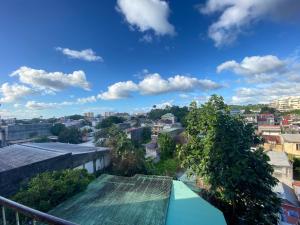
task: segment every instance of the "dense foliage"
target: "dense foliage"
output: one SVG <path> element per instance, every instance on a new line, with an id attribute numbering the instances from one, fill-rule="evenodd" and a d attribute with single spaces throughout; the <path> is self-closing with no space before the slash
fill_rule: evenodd
<path id="1" fill-rule="evenodd" d="M 102 129 L 95 134 L 95 139 L 96 145 L 100 146 L 111 147 L 111 156 L 112 164 L 111 168 L 113 173 L 119 175 L 127 176 L 131 176 L 136 174 L 145 172 L 144 157 L 144 150 L 138 146 L 134 145 L 130 139 L 128 139 L 126 134 L 114 125 L 110 127 Z"/>
<path id="2" fill-rule="evenodd" d="M 58 137 L 58 141 L 61 142 L 66 143 L 77 144 L 82 143 L 82 134 L 79 129 L 72 127 L 70 128 L 65 128 L 59 133 Z"/>
<path id="3" fill-rule="evenodd" d="M 201 178 L 208 187 L 208 190 L 215 202 L 212 202 L 223 211 L 229 224 L 258 225 L 270 225 L 277 224 L 278 215 L 280 207 L 280 200 L 272 190 L 278 180 L 272 176 L 273 170 L 272 166 L 268 164 L 269 159 L 262 149 L 253 152 L 250 149 L 255 139 L 253 128 L 238 117 L 234 117 L 230 115 L 228 106 L 224 104 L 223 98 L 213 95 L 207 103 L 198 108 L 195 102 L 191 104 L 187 122 L 188 143 L 179 149 L 179 156 L 182 161 L 182 166 L 188 169 Z"/>
<path id="4" fill-rule="evenodd" d="M 149 119 L 153 120 L 157 120 L 161 118 L 161 116 L 167 113 L 171 113 L 177 118 L 178 122 L 182 123 L 184 127 L 186 123 L 185 118 L 188 113 L 188 107 L 183 107 L 175 106 L 167 107 L 163 109 L 159 109 L 154 106 L 154 107 L 148 114 Z"/>
<path id="5" fill-rule="evenodd" d="M 98 129 L 103 128 L 108 128 L 112 126 L 114 124 L 120 123 L 124 122 L 125 119 L 121 117 L 114 116 L 110 116 L 104 119 L 98 124 L 97 124 L 96 128 Z"/>
<path id="6" fill-rule="evenodd" d="M 60 123 L 58 123 L 54 124 L 51 128 L 50 131 L 53 135 L 57 136 L 66 128 L 64 124 Z"/>
<path id="7" fill-rule="evenodd" d="M 168 176 L 175 178 L 176 178 L 176 172 L 180 169 L 178 159 L 174 158 L 170 158 L 165 160 L 160 160 L 159 162 L 155 163 L 151 160 L 146 162 L 146 168 L 147 174 L 153 175 Z"/>
<path id="8" fill-rule="evenodd" d="M 151 128 L 149 127 L 144 127 L 143 131 L 142 132 L 142 139 L 141 143 L 147 143 L 147 142 L 151 141 L 151 133 L 152 135 Z"/>
<path id="9" fill-rule="evenodd" d="M 34 139 L 35 144 L 36 143 L 43 143 L 50 142 L 50 139 L 46 136 L 41 136 Z"/>
<path id="10" fill-rule="evenodd" d="M 176 144 L 174 140 L 167 134 L 159 134 L 158 139 L 158 143 L 160 155 L 160 159 L 163 160 L 171 158 L 173 158 L 176 150 Z"/>
<path id="11" fill-rule="evenodd" d="M 84 116 L 75 114 L 75 115 L 68 116 L 69 119 L 73 120 L 77 120 L 84 119 Z"/>
<path id="12" fill-rule="evenodd" d="M 74 195 L 86 189 L 87 185 L 94 179 L 93 175 L 89 175 L 86 170 L 82 169 L 76 169 L 74 170 L 65 170 L 61 171 L 49 172 L 42 173 L 31 179 L 26 187 L 21 189 L 17 194 L 12 197 L 12 200 L 16 201 L 20 203 L 33 208 L 39 210 L 46 212 L 50 210 L 56 206 L 69 198 Z"/>

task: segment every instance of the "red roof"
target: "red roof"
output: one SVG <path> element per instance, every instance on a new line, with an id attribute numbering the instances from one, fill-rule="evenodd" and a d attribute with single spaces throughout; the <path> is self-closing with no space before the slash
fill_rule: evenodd
<path id="1" fill-rule="evenodd" d="M 280 136 L 276 135 L 263 135 L 264 141 L 267 143 L 273 143 L 275 142 L 277 144 L 281 144 L 281 140 Z"/>

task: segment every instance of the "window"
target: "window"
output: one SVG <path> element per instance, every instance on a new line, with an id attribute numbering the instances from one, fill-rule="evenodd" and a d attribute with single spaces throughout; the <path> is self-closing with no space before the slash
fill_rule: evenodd
<path id="1" fill-rule="evenodd" d="M 300 151 L 300 144 L 296 144 L 296 150 Z"/>

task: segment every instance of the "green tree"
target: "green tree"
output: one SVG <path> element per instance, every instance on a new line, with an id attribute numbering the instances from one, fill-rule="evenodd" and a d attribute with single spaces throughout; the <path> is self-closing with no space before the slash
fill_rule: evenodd
<path id="1" fill-rule="evenodd" d="M 167 134 L 159 134 L 158 138 L 158 142 L 160 154 L 160 158 L 163 160 L 171 158 L 175 157 L 174 156 L 174 154 L 176 150 L 176 144 L 172 138 Z"/>
<path id="2" fill-rule="evenodd" d="M 146 143 L 150 141 L 151 140 L 151 136 L 152 132 L 150 127 L 144 127 L 143 131 L 142 132 L 142 143 Z"/>
<path id="3" fill-rule="evenodd" d="M 199 108 L 195 102 L 191 103 L 190 108 L 190 112 L 187 118 L 187 123 L 188 143 L 179 148 L 179 156 L 182 161 L 182 166 L 190 170 L 202 179 L 208 185 L 210 196 L 218 202 L 212 202 L 223 211 L 229 224 L 258 225 L 266 225 L 277 224 L 279 210 L 280 208 L 280 200 L 272 190 L 278 180 L 272 176 L 273 170 L 272 166 L 268 164 L 269 159 L 262 149 L 252 152 L 250 148 L 256 140 L 252 126 L 246 124 L 241 118 L 230 116 L 229 109 L 224 103 L 223 98 L 213 95 L 210 100 Z"/>
<path id="4" fill-rule="evenodd" d="M 49 172 L 42 173 L 31 179 L 28 184 L 12 197 L 12 201 L 13 200 L 25 205 L 44 212 L 48 211 L 69 198 L 74 195 L 86 189 L 87 185 L 94 179 L 94 175 L 89 175 L 86 170 L 82 169 L 77 169 L 73 170 L 69 169 L 68 170 Z"/>
<path id="5" fill-rule="evenodd" d="M 69 119 L 73 120 L 77 120 L 84 119 L 84 116 L 75 114 L 75 115 L 68 116 Z"/>
<path id="6" fill-rule="evenodd" d="M 61 132 L 62 131 L 66 128 L 64 124 L 60 123 L 58 123 L 54 124 L 51 128 L 50 131 L 53 135 L 58 136 Z"/>
<path id="7" fill-rule="evenodd" d="M 65 128 L 59 133 L 58 140 L 61 142 L 66 143 L 77 144 L 82 143 L 82 134 L 79 130 L 79 129 L 71 127 L 72 128 Z"/>
<path id="8" fill-rule="evenodd" d="M 124 122 L 125 119 L 121 117 L 114 116 L 110 116 L 104 119 L 98 124 L 97 124 L 96 128 L 98 129 L 103 128 L 108 128 L 112 126 L 114 124 L 120 123 Z"/>

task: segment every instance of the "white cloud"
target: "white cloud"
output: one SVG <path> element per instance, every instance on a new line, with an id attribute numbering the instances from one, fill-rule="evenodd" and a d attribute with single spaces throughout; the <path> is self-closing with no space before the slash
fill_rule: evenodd
<path id="1" fill-rule="evenodd" d="M 165 34 L 173 35 L 175 34 L 175 30 L 173 25 L 169 23 L 168 18 L 170 11 L 169 7 L 167 2 L 162 0 L 117 0 L 117 10 L 125 16 L 125 20 L 133 27 L 139 28 L 139 31 L 144 32 L 149 30 L 153 30 L 156 35 L 167 35 Z"/>
<path id="2" fill-rule="evenodd" d="M 69 87 L 78 87 L 86 90 L 90 90 L 90 85 L 86 78 L 85 73 L 81 70 L 72 72 L 71 74 L 66 74 L 62 72 L 48 72 L 44 70 L 40 70 L 34 69 L 24 66 L 18 69 L 11 74 L 11 76 L 15 76 L 19 77 L 19 82 L 30 85 L 34 88 L 48 92 L 53 92 L 60 91 Z"/>
<path id="3" fill-rule="evenodd" d="M 2 95 L 2 97 L 0 99 L 0 103 L 11 103 L 20 100 L 29 95 L 34 93 L 34 91 L 30 88 L 26 86 L 17 84 L 10 85 L 9 83 L 3 83 L 0 88 L 0 92 Z"/>
<path id="4" fill-rule="evenodd" d="M 89 96 L 91 97 L 79 98 L 78 97 L 77 102 L 83 104 L 88 103 L 92 103 L 97 101 L 97 97 L 95 96 Z"/>
<path id="5" fill-rule="evenodd" d="M 186 92 L 196 90 L 206 91 L 220 88 L 220 85 L 210 80 L 204 79 L 199 79 L 192 77 L 185 76 L 179 75 L 174 76 L 167 79 L 163 79 L 157 72 L 153 74 L 149 74 L 145 76 L 145 78 L 138 83 L 134 83 L 133 81 L 119 82 L 112 85 L 108 87 L 108 91 L 102 93 L 98 95 L 98 98 L 105 100 L 109 100 L 126 98 L 130 97 L 133 92 L 138 92 L 143 95 L 154 95 L 171 92 Z"/>
<path id="6" fill-rule="evenodd" d="M 48 103 L 44 102 L 28 101 L 25 105 L 26 108 L 33 110 L 42 110 L 54 108 L 58 108 L 62 106 L 69 106 L 74 104 L 74 102 L 69 102 L 67 101 L 58 103 L 54 102 L 52 102 Z"/>
<path id="7" fill-rule="evenodd" d="M 55 49 L 58 51 L 59 51 L 70 58 L 77 59 L 79 59 L 87 61 L 96 61 L 103 62 L 103 58 L 101 56 L 97 56 L 95 52 L 91 49 L 85 49 L 80 51 L 76 50 L 74 50 L 67 48 L 56 47 Z"/>
<path id="8" fill-rule="evenodd" d="M 286 66 L 286 62 L 285 62 L 281 60 L 276 56 L 271 55 L 267 55 L 265 56 L 258 56 L 246 57 L 239 63 L 234 60 L 230 61 L 227 61 L 223 63 L 217 67 L 217 72 L 219 73 L 225 70 L 231 70 L 235 73 L 237 74 L 249 76 L 253 75 L 280 72 L 284 70 Z"/>
<path id="9" fill-rule="evenodd" d="M 112 85 L 108 87 L 108 91 L 106 92 L 104 92 L 98 95 L 98 99 L 99 98 L 103 100 L 110 100 L 126 98 L 130 97 L 132 92 L 134 92 L 138 90 L 138 85 L 131 81 L 127 81 L 125 82 L 119 82 Z"/>
<path id="10" fill-rule="evenodd" d="M 211 39 L 215 42 L 215 46 L 220 46 L 224 45 L 229 44 L 236 40 L 237 36 L 242 33 L 245 28 L 251 25 L 256 22 L 264 19 L 283 20 L 292 19 L 294 15 L 299 15 L 300 9 L 300 5 L 299 0 L 228 0 L 208 0 L 204 7 L 200 8 L 201 13 L 206 14 L 212 14 L 219 13 L 220 15 L 217 21 L 212 24 L 209 28 L 208 34 Z"/>
<path id="11" fill-rule="evenodd" d="M 155 74 L 150 74 L 145 77 L 139 84 L 139 88 L 141 93 L 144 94 L 148 94 L 152 95 L 164 93 L 168 92 L 189 91 L 191 91 L 195 89 L 199 89 L 203 91 L 220 88 L 221 86 L 218 84 L 210 80 L 204 79 L 198 79 L 193 77 L 189 77 L 181 75 L 176 75 L 167 79 L 163 79 L 158 73 L 153 73 Z"/>

